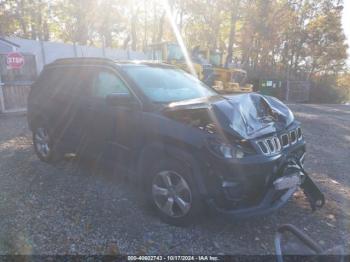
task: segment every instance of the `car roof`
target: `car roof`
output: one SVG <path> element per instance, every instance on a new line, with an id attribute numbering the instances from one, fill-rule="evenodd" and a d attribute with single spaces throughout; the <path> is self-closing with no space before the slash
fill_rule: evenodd
<path id="1" fill-rule="evenodd" d="M 55 60 L 54 62 L 46 66 L 61 65 L 100 65 L 104 65 L 108 64 L 114 66 L 112 65 L 116 65 L 120 67 L 131 66 L 138 66 L 145 65 L 143 66 L 162 67 L 170 67 L 175 68 L 173 65 L 165 63 L 161 61 L 147 60 L 115 60 L 107 58 L 89 57 L 81 57 L 77 58 L 64 58 Z"/>

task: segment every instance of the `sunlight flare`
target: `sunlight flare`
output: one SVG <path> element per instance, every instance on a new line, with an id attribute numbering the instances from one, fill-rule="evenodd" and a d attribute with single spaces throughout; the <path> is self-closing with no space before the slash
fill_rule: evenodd
<path id="1" fill-rule="evenodd" d="M 198 78 L 197 74 L 195 70 L 192 62 L 187 49 L 184 43 L 184 41 L 179 30 L 177 25 L 176 24 L 175 19 L 172 12 L 168 1 L 164 1 L 164 7 L 169 21 L 176 38 L 177 42 L 179 45 L 181 49 L 185 59 L 185 61 L 189 69 L 191 74 Z"/>

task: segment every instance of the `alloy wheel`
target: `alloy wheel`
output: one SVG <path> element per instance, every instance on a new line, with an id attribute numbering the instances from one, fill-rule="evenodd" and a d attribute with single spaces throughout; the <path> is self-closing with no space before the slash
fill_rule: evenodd
<path id="1" fill-rule="evenodd" d="M 162 212 L 171 217 L 177 218 L 185 216 L 190 211 L 192 202 L 192 197 L 191 190 L 187 182 L 181 175 L 174 171 L 161 171 L 155 175 L 152 185 L 152 192 L 153 200 L 157 206 Z"/>
<path id="2" fill-rule="evenodd" d="M 43 158 L 47 158 L 50 154 L 51 149 L 50 147 L 49 136 L 48 132 L 45 128 L 41 127 L 40 127 L 36 129 L 34 136 L 35 142 L 35 146 L 37 150 L 37 151 Z"/>

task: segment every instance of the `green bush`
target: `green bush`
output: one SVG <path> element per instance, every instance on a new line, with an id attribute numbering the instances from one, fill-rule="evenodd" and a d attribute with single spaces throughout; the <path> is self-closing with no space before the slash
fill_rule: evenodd
<path id="1" fill-rule="evenodd" d="M 346 75 L 340 76 L 341 79 L 321 79 L 316 82 L 314 82 L 310 91 L 310 102 L 313 103 L 342 103 L 350 101 L 350 83 L 344 79 L 350 78 Z"/>

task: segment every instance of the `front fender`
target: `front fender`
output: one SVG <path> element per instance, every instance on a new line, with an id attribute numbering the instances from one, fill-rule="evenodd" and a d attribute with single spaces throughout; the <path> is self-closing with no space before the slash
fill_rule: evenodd
<path id="1" fill-rule="evenodd" d="M 145 146 L 141 153 L 138 161 L 137 176 L 138 184 L 142 186 L 145 185 L 145 181 L 147 172 L 151 166 L 151 164 L 158 160 L 162 158 L 166 158 L 175 159 L 184 164 L 190 169 L 199 191 L 201 195 L 207 195 L 207 190 L 204 183 L 202 175 L 202 170 L 200 165 L 196 158 L 191 154 L 184 149 L 179 147 L 175 145 L 164 144 L 159 142 L 155 142 L 149 144 Z"/>

